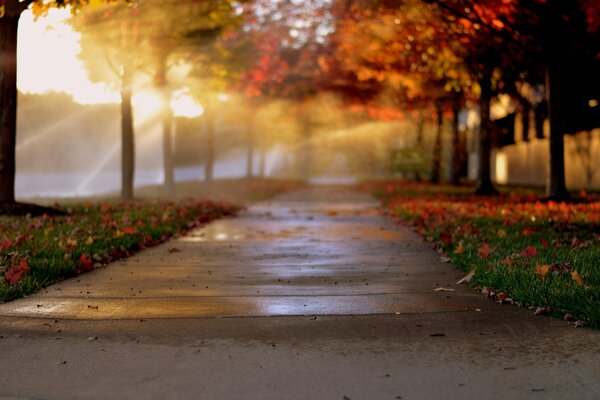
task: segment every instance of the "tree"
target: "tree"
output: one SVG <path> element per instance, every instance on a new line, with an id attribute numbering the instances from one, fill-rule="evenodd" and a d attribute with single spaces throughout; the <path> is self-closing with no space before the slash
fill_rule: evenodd
<path id="1" fill-rule="evenodd" d="M 13 213 L 26 212 L 34 209 L 20 206 L 15 202 L 15 192 L 14 187 L 16 170 L 15 165 L 17 94 L 16 80 L 17 70 L 17 36 L 19 20 L 22 13 L 31 6 L 36 14 L 41 14 L 50 8 L 70 6 L 74 13 L 88 2 L 81 0 L 55 0 L 51 1 L 33 0 L 1 0 L 0 5 L 0 55 L 3 61 L 0 65 L 0 201 L 2 213 Z M 101 3 L 115 2 L 119 0 L 105 0 Z"/>
<path id="2" fill-rule="evenodd" d="M 545 71 L 546 99 L 550 124 L 550 158 L 547 191 L 547 197 L 558 200 L 567 200 L 571 197 L 565 185 L 564 162 L 564 136 L 568 117 L 565 107 L 563 91 L 566 83 L 574 78 L 565 74 L 566 61 L 581 54 L 589 54 L 589 60 L 597 59 L 599 50 L 598 29 L 600 25 L 600 3 L 588 0 L 569 1 L 551 0 L 542 1 L 530 0 L 506 1 L 494 0 L 479 4 L 469 0 L 425 0 L 438 5 L 447 14 L 449 25 L 455 27 L 462 26 L 467 28 L 462 37 L 476 39 L 467 43 L 473 44 L 495 41 L 502 51 L 491 49 L 489 54 L 495 57 L 495 67 L 500 67 L 504 72 L 515 67 L 520 68 L 520 72 L 528 72 L 541 68 Z M 481 79 L 486 81 L 491 77 L 491 73 L 483 73 Z M 510 60 L 506 57 L 498 57 L 498 54 L 510 54 Z M 477 51 L 470 51 L 472 55 L 485 54 Z M 536 73 L 528 76 L 535 77 Z"/>
<path id="3" fill-rule="evenodd" d="M 140 34 L 140 15 L 138 7 L 109 7 L 111 8 L 92 9 L 71 20 L 71 24 L 82 33 L 80 57 L 87 69 L 88 75 L 92 81 L 101 81 L 109 84 L 120 92 L 121 100 L 121 130 L 122 156 L 121 173 L 122 177 L 121 186 L 121 199 L 130 200 L 134 195 L 135 157 L 134 120 L 132 102 L 135 76 L 144 64 L 143 55 L 139 50 L 142 46 Z"/>

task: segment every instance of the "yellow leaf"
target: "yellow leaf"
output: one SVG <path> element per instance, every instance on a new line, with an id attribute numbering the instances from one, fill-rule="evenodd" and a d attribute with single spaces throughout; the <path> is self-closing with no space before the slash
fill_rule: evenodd
<path id="1" fill-rule="evenodd" d="M 572 274 L 571 275 L 572 279 L 580 285 L 583 285 L 584 283 L 583 279 L 579 273 L 578 271 L 574 271 L 570 273 Z"/>
<path id="2" fill-rule="evenodd" d="M 69 247 L 69 245 L 74 246 L 76 246 L 78 242 L 77 239 L 68 238 L 66 239 L 66 243 Z"/>
<path id="3" fill-rule="evenodd" d="M 115 238 L 118 238 L 124 236 L 124 232 L 120 230 L 117 230 L 114 235 Z"/>
<path id="4" fill-rule="evenodd" d="M 502 237 L 502 238 L 507 236 L 507 232 L 503 229 L 499 229 L 497 232 L 498 237 Z"/>
<path id="5" fill-rule="evenodd" d="M 87 238 L 85 243 L 88 245 L 90 245 L 94 243 L 94 240 L 92 236 L 91 235 L 87 237 L 89 238 Z"/>
<path id="6" fill-rule="evenodd" d="M 549 265 L 545 265 L 539 266 L 541 265 L 536 265 L 536 272 L 544 281 L 550 269 L 550 267 Z"/>

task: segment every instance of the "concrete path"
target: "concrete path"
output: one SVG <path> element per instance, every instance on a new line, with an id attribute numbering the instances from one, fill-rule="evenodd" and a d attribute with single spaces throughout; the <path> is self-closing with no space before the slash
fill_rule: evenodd
<path id="1" fill-rule="evenodd" d="M 47 288 L 45 292 L 0 306 L 0 397 L 45 399 L 114 398 L 173 399 L 181 398 L 224 399 L 525 399 L 600 399 L 600 333 L 572 327 L 561 321 L 533 316 L 531 311 L 494 304 L 465 287 L 453 284 L 461 276 L 409 230 L 397 226 L 378 214 L 374 199 L 339 187 L 314 187 L 253 206 L 239 218 L 217 221 L 186 236 L 105 268 Z"/>

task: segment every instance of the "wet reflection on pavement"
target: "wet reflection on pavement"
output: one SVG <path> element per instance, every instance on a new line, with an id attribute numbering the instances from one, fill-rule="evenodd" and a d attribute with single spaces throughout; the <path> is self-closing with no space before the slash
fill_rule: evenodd
<path id="1" fill-rule="evenodd" d="M 474 294 L 453 284 L 458 274 L 411 231 L 396 226 L 378 212 L 376 202 L 370 197 L 341 188 L 311 187 L 300 192 L 284 195 L 271 202 L 256 204 L 239 217 L 216 221 L 185 236 L 94 272 L 51 286 L 37 295 L 0 305 L 0 315 L 58 318 L 93 319 L 179 318 L 200 317 L 307 315 L 338 315 L 460 311 L 466 309 Z M 434 291 L 440 287 L 451 288 L 447 291 Z"/>

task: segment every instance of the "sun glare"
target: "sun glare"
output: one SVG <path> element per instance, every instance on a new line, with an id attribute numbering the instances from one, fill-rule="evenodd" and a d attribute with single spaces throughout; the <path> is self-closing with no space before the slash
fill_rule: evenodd
<path id="1" fill-rule="evenodd" d="M 162 106 L 162 102 L 159 94 L 153 91 L 141 91 L 133 96 L 132 101 L 133 105 L 135 109 L 135 118 L 142 121 L 146 120 L 159 113 Z"/>
<path id="2" fill-rule="evenodd" d="M 192 97 L 188 94 L 189 90 L 184 89 L 174 93 L 173 97 L 170 104 L 171 108 L 173 112 L 174 116 L 180 117 L 193 118 L 197 117 L 202 116 L 204 112 L 204 108 Z"/>
<path id="3" fill-rule="evenodd" d="M 46 17 L 35 18 L 29 10 L 23 13 L 20 20 L 18 42 L 18 87 L 21 91 L 30 93 L 63 92 L 72 95 L 75 101 L 83 104 L 114 103 L 119 101 L 119 95 L 108 90 L 104 84 L 93 84 L 88 78 L 82 62 L 77 58 L 80 48 L 80 35 L 71 28 L 66 22 L 70 15 L 70 11 L 65 9 L 51 9 Z"/>

